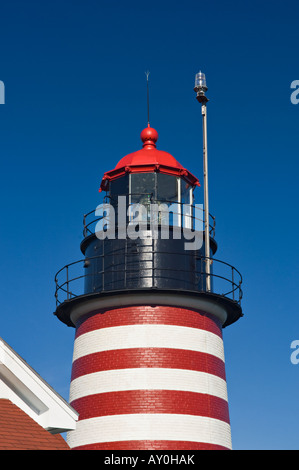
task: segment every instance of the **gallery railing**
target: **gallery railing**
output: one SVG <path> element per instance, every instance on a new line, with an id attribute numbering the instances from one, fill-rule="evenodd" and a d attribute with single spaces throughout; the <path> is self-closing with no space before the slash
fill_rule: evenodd
<path id="1" fill-rule="evenodd" d="M 150 225 L 151 211 L 151 205 L 157 205 L 157 207 L 169 208 L 169 217 L 168 222 L 171 227 L 177 226 L 182 227 L 187 226 L 193 229 L 200 226 L 204 228 L 205 218 L 205 213 L 203 208 L 201 205 L 187 204 L 181 202 L 166 200 L 155 200 L 148 194 L 133 193 L 126 196 L 127 201 L 125 208 L 127 220 L 134 209 L 134 204 L 140 204 L 142 203 L 145 208 L 147 221 Z M 96 226 L 103 216 L 99 215 L 101 212 L 100 208 L 86 213 L 83 217 L 83 236 L 86 237 L 95 234 Z M 107 204 L 112 206 L 116 219 L 118 216 L 118 210 L 117 199 L 105 196 L 103 201 L 103 205 Z M 215 217 L 209 214 L 209 232 L 211 237 L 215 239 L 215 228 L 216 224 Z M 163 217 L 165 218 L 165 213 L 159 212 L 157 223 L 161 225 Z"/>
<path id="2" fill-rule="evenodd" d="M 171 279 L 173 285 L 181 285 L 181 279 L 191 279 L 190 286 L 186 285 L 181 289 L 189 292 L 206 292 L 205 282 L 206 278 L 206 262 L 211 262 L 211 277 L 212 293 L 225 297 L 240 305 L 242 297 L 242 276 L 236 268 L 225 262 L 214 258 L 196 257 L 194 271 L 169 268 L 154 261 L 163 255 L 160 250 L 158 254 L 150 247 L 146 247 L 146 258 L 138 257 L 138 265 L 136 269 L 136 263 L 132 263 L 132 254 L 126 252 L 122 253 L 122 262 L 118 265 L 107 263 L 107 259 L 114 253 L 106 253 L 99 256 L 85 258 L 68 264 L 58 271 L 55 276 L 55 290 L 56 306 L 81 295 L 109 292 L 115 290 L 115 277 L 121 282 L 121 290 L 131 290 L 144 281 L 149 288 L 157 288 Z M 184 254 L 172 253 L 168 251 L 165 255 L 174 257 L 183 256 L 194 257 L 194 253 Z M 167 289 L 176 291 L 181 290 L 170 285 Z M 142 269 L 142 262 L 146 263 L 146 268 Z M 88 269 L 93 266 L 92 270 Z"/>

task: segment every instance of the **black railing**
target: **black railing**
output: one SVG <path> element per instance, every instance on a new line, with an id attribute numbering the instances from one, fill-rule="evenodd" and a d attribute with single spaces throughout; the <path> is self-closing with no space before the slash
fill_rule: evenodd
<path id="1" fill-rule="evenodd" d="M 183 287 L 182 290 L 199 293 L 200 292 L 206 292 L 206 263 L 209 262 L 211 267 L 210 277 L 212 287 L 211 292 L 231 300 L 241 305 L 242 293 L 242 277 L 239 271 L 231 265 L 218 259 L 202 257 L 196 257 L 196 270 L 190 273 L 190 270 L 185 270 L 179 269 L 176 271 L 172 269 L 155 265 L 155 254 L 161 255 L 161 252 L 157 253 L 147 248 L 147 255 L 153 255 L 147 257 L 145 260 L 139 259 L 139 263 L 143 261 L 152 263 L 149 269 L 148 264 L 145 269 L 133 269 L 127 261 L 131 261 L 130 256 L 127 252 L 122 253 L 124 258 L 120 269 L 112 265 L 105 269 L 104 266 L 104 257 L 109 255 L 109 253 L 83 259 L 76 261 L 65 266 L 56 273 L 55 278 L 56 289 L 55 291 L 56 305 L 57 307 L 63 303 L 76 297 L 88 294 L 110 292 L 114 289 L 115 283 L 111 284 L 111 275 L 121 277 L 121 290 L 132 290 L 132 277 L 142 281 L 146 281 L 148 287 L 153 288 L 157 287 L 157 282 L 169 280 L 169 276 L 171 275 L 172 280 L 177 280 L 179 284 L 184 276 L 191 276 L 193 281 L 190 288 Z M 91 264 L 96 266 L 100 265 L 102 268 L 95 271 L 84 273 L 84 269 L 89 267 Z M 88 281 L 95 279 L 100 280 L 96 289 L 93 281 L 89 284 L 94 286 L 91 290 L 86 289 L 86 283 L 88 286 Z M 168 256 L 182 256 L 182 254 L 166 252 Z M 173 290 L 178 291 L 178 288 L 169 287 L 169 290 Z M 188 256 L 195 256 L 191 252 Z"/>
<path id="2" fill-rule="evenodd" d="M 168 222 L 170 226 L 183 227 L 187 225 L 192 229 L 199 224 L 204 228 L 205 211 L 199 206 L 186 204 L 168 200 L 158 201 L 153 199 L 151 194 L 137 194 L 133 193 L 126 196 L 130 199 L 135 198 L 135 202 L 129 203 L 126 204 L 126 210 L 127 214 L 133 206 L 143 196 L 148 196 L 148 201 L 142 204 L 147 208 L 147 211 L 149 219 L 151 215 L 150 210 L 151 204 L 157 204 L 158 206 L 161 204 L 165 204 L 166 206 L 177 205 L 179 211 L 172 210 L 171 212 L 173 220 Z M 96 215 L 96 209 L 83 215 L 83 234 L 84 238 L 95 233 L 96 224 L 103 218 Z M 215 228 L 216 222 L 215 217 L 209 214 L 209 232 L 211 237 L 215 239 Z M 109 196 L 105 196 L 104 199 L 103 204 L 110 204 L 115 209 L 115 213 L 117 217 L 117 208 L 116 199 L 114 199 Z M 161 218 L 157 223 L 161 226 Z"/>

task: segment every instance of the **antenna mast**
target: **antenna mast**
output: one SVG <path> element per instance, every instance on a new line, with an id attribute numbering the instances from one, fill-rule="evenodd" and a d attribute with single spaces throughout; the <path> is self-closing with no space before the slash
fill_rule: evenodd
<path id="1" fill-rule="evenodd" d="M 150 72 L 148 71 L 146 72 L 145 72 L 147 79 L 147 109 L 148 123 L 148 127 L 150 127 L 150 123 L 149 110 L 149 76 Z"/>

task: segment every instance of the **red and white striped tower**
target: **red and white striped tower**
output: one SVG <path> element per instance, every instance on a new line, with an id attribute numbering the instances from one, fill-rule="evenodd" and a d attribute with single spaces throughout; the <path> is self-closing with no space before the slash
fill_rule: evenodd
<path id="1" fill-rule="evenodd" d="M 227 394 L 222 329 L 237 320 L 242 314 L 240 303 L 234 295 L 240 287 L 236 280 L 237 271 L 229 265 L 213 259 L 213 273 L 209 273 L 211 290 L 206 290 L 205 255 L 205 238 L 201 247 L 186 251 L 183 238 L 162 239 L 160 221 L 158 225 L 158 238 L 154 238 L 146 219 L 143 228 L 148 237 L 131 239 L 116 223 L 116 238 L 101 238 L 92 229 L 94 220 L 84 216 L 84 238 L 80 246 L 84 256 L 84 273 L 71 275 L 71 269 L 80 266 L 80 262 L 68 265 L 59 272 L 56 278 L 57 317 L 63 322 L 76 328 L 70 391 L 70 404 L 80 414 L 76 430 L 68 432 L 68 443 L 72 449 L 190 450 L 203 449 L 232 449 Z M 105 173 L 100 187 L 115 210 L 118 223 L 123 214 L 127 223 L 128 208 L 134 203 L 147 204 L 154 202 L 163 203 L 177 202 L 179 216 L 170 223 L 172 230 L 176 224 L 181 234 L 186 224 L 181 208 L 184 203 L 192 204 L 194 190 L 199 184 L 197 178 L 179 164 L 173 156 L 156 148 L 158 133 L 148 126 L 141 134 L 143 149 L 123 157 L 114 170 Z M 85 278 L 84 294 L 77 294 L 74 286 L 80 276 Z M 217 249 L 212 226 L 209 239 L 212 259 Z M 233 273 L 233 279 L 217 273 L 217 264 Z M 119 195 L 126 196 L 126 208 L 120 208 Z M 217 278 L 228 285 L 222 292 L 216 283 Z M 66 299 L 61 299 L 61 292 L 66 292 Z M 193 215 L 188 214 L 193 226 Z"/>

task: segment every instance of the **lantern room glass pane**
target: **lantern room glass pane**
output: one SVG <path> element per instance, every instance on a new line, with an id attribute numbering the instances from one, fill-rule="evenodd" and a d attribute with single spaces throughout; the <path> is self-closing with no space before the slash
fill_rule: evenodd
<path id="1" fill-rule="evenodd" d="M 159 173 L 157 175 L 157 202 L 160 207 L 159 219 L 159 223 L 164 224 L 169 224 L 169 226 L 174 226 L 181 227 L 181 210 L 180 201 L 179 186 L 180 180 L 177 176 Z M 167 206 L 168 210 L 163 211 L 163 207 Z"/>
<path id="2" fill-rule="evenodd" d="M 117 197 L 120 196 L 127 196 L 129 191 L 129 180 L 128 175 L 123 176 L 111 181 L 109 187 L 110 193 L 110 197 L 112 200 L 112 204 L 114 200 L 115 201 L 117 202 Z"/>
<path id="3" fill-rule="evenodd" d="M 192 202 L 193 204 L 192 197 L 192 186 L 186 181 L 182 178 L 181 181 L 181 199 L 182 205 L 183 223 L 183 227 L 189 228 L 191 229 L 193 225 L 193 217 Z"/>
<path id="4" fill-rule="evenodd" d="M 141 211 L 138 210 L 138 216 L 139 220 L 150 222 L 150 204 L 154 202 L 155 196 L 155 191 L 156 173 L 132 173 L 130 176 L 130 189 L 129 204 L 130 210 L 129 219 L 131 220 L 132 217 L 136 208 L 137 207 L 133 205 L 139 204 L 143 206 Z"/>
<path id="5" fill-rule="evenodd" d="M 178 202 L 178 179 L 176 176 L 165 174 L 159 173 L 161 174 L 157 174 L 157 202 Z"/>
<path id="6" fill-rule="evenodd" d="M 114 208 L 115 212 L 115 219 L 118 220 L 118 205 L 119 201 L 118 198 L 119 196 L 123 197 L 127 197 L 129 190 L 129 179 L 128 175 L 123 175 L 123 176 L 109 182 L 109 199 L 104 202 L 110 203 Z"/>
<path id="7" fill-rule="evenodd" d="M 129 176 L 131 176 L 131 188 L 130 186 L 131 203 L 148 204 L 155 198 L 155 173 L 133 173 Z"/>
<path id="8" fill-rule="evenodd" d="M 191 187 L 189 183 L 182 178 L 181 181 L 181 200 L 182 204 L 189 204 L 191 203 L 190 198 L 190 189 Z"/>

